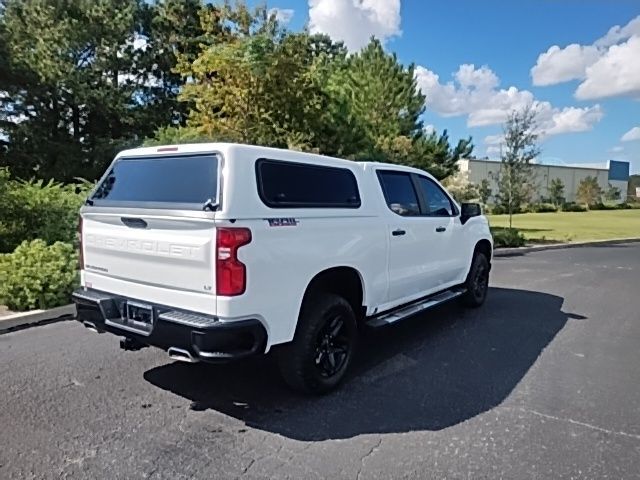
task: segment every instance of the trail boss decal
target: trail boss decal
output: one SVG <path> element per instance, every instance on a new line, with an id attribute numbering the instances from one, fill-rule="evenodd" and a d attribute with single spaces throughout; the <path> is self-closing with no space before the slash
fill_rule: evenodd
<path id="1" fill-rule="evenodd" d="M 295 218 L 268 218 L 265 219 L 268 223 L 270 227 L 275 227 L 296 226 L 300 222 Z"/>

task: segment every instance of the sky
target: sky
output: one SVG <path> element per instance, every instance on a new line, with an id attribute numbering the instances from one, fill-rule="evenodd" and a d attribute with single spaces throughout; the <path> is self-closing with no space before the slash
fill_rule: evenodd
<path id="1" fill-rule="evenodd" d="M 414 63 L 418 85 L 427 97 L 424 124 L 440 131 L 447 129 L 452 139 L 473 136 L 476 157 L 498 158 L 503 121 L 509 112 L 531 104 L 538 113 L 541 154 L 538 161 L 547 164 L 604 166 L 609 159 L 630 161 L 632 173 L 640 173 L 640 0 L 271 0 L 267 4 L 293 31 L 307 27 L 313 32 L 321 32 L 344 42 L 351 52 L 357 52 L 373 34 L 406 65 Z"/>

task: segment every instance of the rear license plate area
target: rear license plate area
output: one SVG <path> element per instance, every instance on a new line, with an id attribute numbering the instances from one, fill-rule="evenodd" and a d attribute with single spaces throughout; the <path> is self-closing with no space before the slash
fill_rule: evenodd
<path id="1" fill-rule="evenodd" d="M 154 308 L 150 305 L 130 301 L 125 301 L 121 306 L 122 318 L 112 318 L 106 319 L 106 323 L 117 327 L 124 330 L 145 335 L 149 335 L 153 329 L 154 323 Z"/>
<path id="2" fill-rule="evenodd" d="M 126 302 L 126 318 L 129 322 L 138 323 L 144 325 L 153 325 L 153 310 L 151 306 L 130 302 Z"/>

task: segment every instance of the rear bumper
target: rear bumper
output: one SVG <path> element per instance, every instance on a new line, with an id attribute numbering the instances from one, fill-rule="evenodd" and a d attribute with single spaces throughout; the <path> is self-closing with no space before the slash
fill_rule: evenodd
<path id="1" fill-rule="evenodd" d="M 258 319 L 249 319 L 225 321 L 215 317 L 193 312 L 178 310 L 164 306 L 90 289 L 77 289 L 71 297 L 77 308 L 77 320 L 98 332 L 108 332 L 122 337 L 126 337 L 144 345 L 154 346 L 165 350 L 176 349 L 188 352 L 193 360 L 198 360 L 214 363 L 235 360 L 259 353 L 264 353 L 267 336 L 265 328 Z M 150 324 L 127 320 L 126 315 L 126 303 L 149 306 L 152 312 L 152 319 Z"/>

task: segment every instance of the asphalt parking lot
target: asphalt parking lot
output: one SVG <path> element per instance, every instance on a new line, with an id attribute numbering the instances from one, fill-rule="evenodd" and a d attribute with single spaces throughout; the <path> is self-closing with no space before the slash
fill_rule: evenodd
<path id="1" fill-rule="evenodd" d="M 490 295 L 485 307 L 472 311 L 450 304 L 365 338 L 353 374 L 340 391 L 322 398 L 300 397 L 289 392 L 280 381 L 272 363 L 263 359 L 227 366 L 190 365 L 173 362 L 161 351 L 150 349 L 134 352 L 120 351 L 115 336 L 93 334 L 75 322 L 68 321 L 0 335 L 0 479 L 81 478 L 95 479 L 338 478 L 488 478 L 552 478 L 617 479 L 640 478 L 640 243 L 538 252 L 516 257 L 495 259 Z"/>

